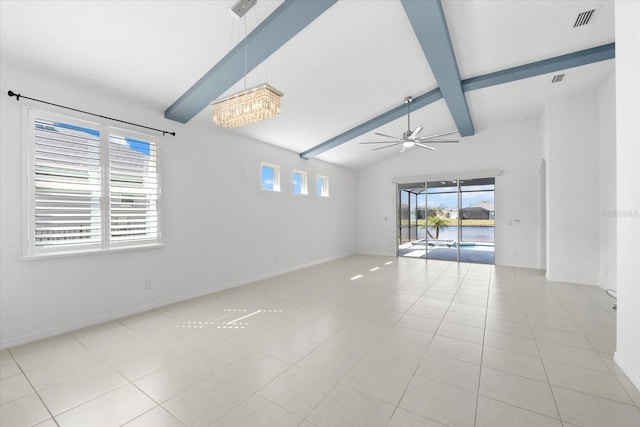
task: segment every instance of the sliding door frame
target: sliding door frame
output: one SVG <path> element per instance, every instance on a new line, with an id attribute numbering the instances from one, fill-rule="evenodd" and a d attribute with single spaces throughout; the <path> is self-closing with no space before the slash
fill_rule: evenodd
<path id="1" fill-rule="evenodd" d="M 413 180 L 408 179 L 394 180 L 395 185 L 396 213 L 396 237 L 395 244 L 397 257 L 401 256 L 400 253 L 400 248 L 402 236 L 402 203 L 400 191 L 405 190 L 423 188 L 425 200 L 425 252 L 424 257 L 425 261 L 431 259 L 428 254 L 428 248 L 429 237 L 427 220 L 429 216 L 429 210 L 428 203 L 429 195 L 428 186 L 429 182 L 439 182 L 448 181 L 455 184 L 457 199 L 457 210 L 458 208 L 457 224 L 456 262 L 461 262 L 462 225 L 463 217 L 462 212 L 463 194 L 461 182 L 485 179 L 493 179 L 494 205 L 495 205 L 495 177 L 501 175 L 501 171 L 488 171 L 483 173 L 471 174 L 458 174 L 459 177 L 449 178 L 439 178 L 435 176 L 422 180 L 417 179 Z M 418 238 L 418 193 L 416 193 L 416 204 L 415 208 L 416 212 L 416 238 Z M 495 263 L 495 222 L 494 220 L 493 231 L 493 263 Z M 408 221 L 411 222 L 411 198 L 409 195 L 407 208 L 408 210 Z M 411 241 L 411 224 L 408 224 L 408 241 Z M 495 220 L 495 210 L 493 219 Z"/>

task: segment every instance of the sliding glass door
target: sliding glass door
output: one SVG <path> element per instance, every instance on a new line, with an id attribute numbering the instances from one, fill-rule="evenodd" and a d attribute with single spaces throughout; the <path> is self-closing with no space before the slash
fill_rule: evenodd
<path id="1" fill-rule="evenodd" d="M 430 181 L 425 183 L 398 184 L 397 206 L 398 210 L 398 256 L 491 264 L 495 264 L 495 205 L 494 201 L 495 189 L 495 178 L 482 178 L 478 179 Z"/>
<path id="2" fill-rule="evenodd" d="M 459 180 L 460 207 L 459 222 L 460 230 L 459 245 L 460 261 L 490 264 L 495 264 L 495 187 L 495 178 L 481 178 L 483 179 Z"/>
<path id="3" fill-rule="evenodd" d="M 458 261 L 458 254 L 457 241 L 459 240 L 458 231 L 458 215 L 459 207 L 458 186 L 457 179 L 453 181 L 435 181 L 427 183 L 427 218 L 426 222 L 427 250 L 427 258 L 432 259 L 441 260 Z"/>
<path id="4" fill-rule="evenodd" d="M 425 183 L 398 184 L 397 201 L 398 218 L 397 245 L 398 255 L 403 256 L 417 258 L 425 258 L 425 218 L 426 214 Z"/>

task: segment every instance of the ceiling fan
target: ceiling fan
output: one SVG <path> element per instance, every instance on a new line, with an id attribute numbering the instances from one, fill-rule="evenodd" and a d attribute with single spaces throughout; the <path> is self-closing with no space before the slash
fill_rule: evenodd
<path id="1" fill-rule="evenodd" d="M 457 133 L 456 130 L 439 133 L 426 136 L 418 137 L 418 134 L 422 131 L 423 127 L 418 125 L 412 132 L 410 124 L 410 106 L 413 99 L 411 96 L 407 96 L 404 101 L 407 105 L 408 109 L 407 119 L 408 123 L 407 131 L 404 132 L 401 138 L 376 132 L 375 135 L 381 136 L 387 138 L 392 138 L 388 141 L 374 141 L 360 142 L 360 144 L 387 144 L 385 146 L 371 149 L 374 151 L 401 145 L 401 149 L 400 152 L 403 152 L 409 148 L 416 146 L 430 150 L 435 150 L 435 147 L 425 144 L 425 142 L 430 144 L 439 143 L 457 143 L 461 141 L 458 139 L 437 139 L 441 137 Z"/>

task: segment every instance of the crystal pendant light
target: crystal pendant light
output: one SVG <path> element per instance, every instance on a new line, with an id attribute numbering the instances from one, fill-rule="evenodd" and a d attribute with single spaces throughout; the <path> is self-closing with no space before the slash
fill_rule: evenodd
<path id="1" fill-rule="evenodd" d="M 251 88 L 222 99 L 211 102 L 213 109 L 213 121 L 216 125 L 228 128 L 237 127 L 279 116 L 281 111 L 280 106 L 280 98 L 284 94 L 266 83 L 258 86 Z"/>
<path id="2" fill-rule="evenodd" d="M 244 45 L 245 51 L 244 86 L 245 90 L 224 98 L 210 102 L 213 110 L 213 123 L 219 126 L 230 128 L 241 126 L 271 118 L 279 116 L 281 111 L 280 104 L 280 99 L 284 94 L 266 83 L 247 89 L 246 86 L 247 64 L 247 30 L 246 19 L 244 23 L 245 31 Z M 242 18 L 247 11 L 255 5 L 257 0 L 240 0 L 232 7 L 232 11 Z"/>

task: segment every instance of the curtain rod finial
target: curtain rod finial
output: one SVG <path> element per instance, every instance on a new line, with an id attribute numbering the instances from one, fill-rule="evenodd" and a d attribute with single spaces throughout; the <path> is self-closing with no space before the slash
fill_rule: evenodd
<path id="1" fill-rule="evenodd" d="M 17 94 L 11 90 L 8 91 L 8 96 L 12 97 L 15 96 L 17 101 L 19 101 L 19 100 L 21 96 L 20 94 Z"/>

